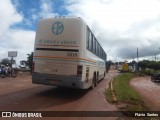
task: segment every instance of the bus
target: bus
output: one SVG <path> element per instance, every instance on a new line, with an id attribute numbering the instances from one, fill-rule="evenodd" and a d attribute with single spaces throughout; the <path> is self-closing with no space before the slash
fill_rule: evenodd
<path id="1" fill-rule="evenodd" d="M 79 17 L 60 17 L 56 18 L 52 18 L 40 19 L 38 23 L 35 40 L 34 49 L 32 75 L 32 84 L 39 84 L 59 86 L 82 89 L 94 88 L 98 83 L 98 81 L 104 78 L 106 73 L 106 65 L 105 67 L 106 59 L 106 54 L 104 50 L 97 40 L 93 33 L 86 23 Z"/>

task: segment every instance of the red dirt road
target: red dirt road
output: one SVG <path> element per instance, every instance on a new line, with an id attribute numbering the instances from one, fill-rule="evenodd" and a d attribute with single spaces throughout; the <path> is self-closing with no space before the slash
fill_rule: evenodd
<path id="1" fill-rule="evenodd" d="M 146 104 L 150 109 L 150 110 L 155 111 L 160 111 L 160 82 L 152 82 L 150 77 L 138 77 L 140 78 L 136 78 L 132 79 L 130 83 L 137 92 L 142 96 L 144 101 Z"/>
<path id="2" fill-rule="evenodd" d="M 68 89 L 59 87 L 40 85 L 36 85 L 31 83 L 31 76 L 25 77 L 27 76 L 18 77 L 14 79 L 15 78 L 0 78 L 0 111 L 114 111 L 118 109 L 113 105 L 109 104 L 105 99 L 104 91 L 108 86 L 108 84 L 112 77 L 118 75 L 118 72 L 112 71 L 110 71 L 106 76 L 104 80 L 100 81 L 97 87 L 92 90 L 82 90 Z M 86 120 L 94 119 L 98 119 L 98 120 L 102 119 L 107 120 L 113 120 L 117 119 L 114 117 L 110 118 L 100 117 L 94 117 L 96 118 L 90 117 L 86 118 L 82 117 L 61 118 L 57 118 L 53 117 L 55 118 L 42 118 L 45 119 L 53 119 L 57 120 L 58 119 L 68 120 L 72 119 L 81 120 L 82 118 Z"/>

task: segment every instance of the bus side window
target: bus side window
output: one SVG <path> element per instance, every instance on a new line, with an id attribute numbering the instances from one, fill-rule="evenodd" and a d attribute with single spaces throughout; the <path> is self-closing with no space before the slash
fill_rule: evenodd
<path id="1" fill-rule="evenodd" d="M 97 54 L 97 49 L 96 48 L 97 44 L 97 40 L 95 38 L 95 54 Z"/>
<path id="2" fill-rule="evenodd" d="M 96 40 L 96 55 L 98 55 L 98 42 Z"/>
<path id="3" fill-rule="evenodd" d="M 91 50 L 93 53 L 93 34 L 91 34 Z"/>
<path id="4" fill-rule="evenodd" d="M 101 45 L 99 48 L 99 56 L 101 59 Z"/>
<path id="5" fill-rule="evenodd" d="M 96 53 L 96 39 L 97 38 L 93 37 L 93 53 Z"/>
<path id="6" fill-rule="evenodd" d="M 100 56 L 101 47 L 99 43 L 99 58 L 101 55 Z"/>
<path id="7" fill-rule="evenodd" d="M 92 48 L 92 34 L 90 30 L 89 35 L 89 49 L 91 52 Z"/>
<path id="8" fill-rule="evenodd" d="M 88 27 L 87 28 L 87 35 L 86 46 L 89 51 L 89 37 L 90 31 Z"/>
<path id="9" fill-rule="evenodd" d="M 98 42 L 96 38 L 93 34 L 91 30 L 90 30 L 88 26 L 87 27 L 87 31 L 86 42 L 86 46 L 87 50 L 88 50 L 99 57 L 104 60 L 106 60 L 106 55 L 100 44 Z"/>
<path id="10" fill-rule="evenodd" d="M 104 59 L 104 50 L 102 53 L 102 59 Z"/>
<path id="11" fill-rule="evenodd" d="M 104 60 L 108 59 L 107 58 L 107 56 L 104 52 L 105 55 Z"/>
<path id="12" fill-rule="evenodd" d="M 103 60 L 106 60 L 106 55 L 104 51 L 103 52 L 102 56 Z"/>
<path id="13" fill-rule="evenodd" d="M 103 60 L 103 49 L 101 49 L 101 57 Z"/>

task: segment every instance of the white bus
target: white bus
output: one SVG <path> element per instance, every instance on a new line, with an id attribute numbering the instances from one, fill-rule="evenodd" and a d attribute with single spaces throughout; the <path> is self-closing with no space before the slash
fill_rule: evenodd
<path id="1" fill-rule="evenodd" d="M 38 24 L 38 29 L 37 27 L 34 49 L 33 64 L 33 68 L 32 83 L 36 84 L 40 84 L 60 86 L 66 87 L 83 89 L 94 88 L 98 83 L 98 81 L 105 77 L 106 71 L 105 63 L 106 61 L 106 54 L 105 52 L 90 29 L 87 25 L 81 18 L 77 17 L 72 18 L 66 17 L 61 18 L 55 18 L 41 19 Z"/>

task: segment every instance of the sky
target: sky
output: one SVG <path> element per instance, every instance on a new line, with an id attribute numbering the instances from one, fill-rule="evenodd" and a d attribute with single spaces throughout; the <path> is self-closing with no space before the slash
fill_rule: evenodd
<path id="1" fill-rule="evenodd" d="M 34 43 L 37 26 L 37 24 L 40 18 L 48 18 L 60 16 L 68 16 L 81 17 L 89 26 L 106 52 L 109 60 L 116 61 L 122 61 L 132 59 L 136 60 L 137 52 L 138 47 L 139 57 L 145 59 L 154 59 L 155 53 L 160 61 L 160 0 L 0 0 L 0 60 L 4 58 L 8 57 L 8 51 L 18 51 L 18 56 L 14 59 L 18 61 L 25 60 L 27 56 L 26 54 L 33 52 Z"/>

